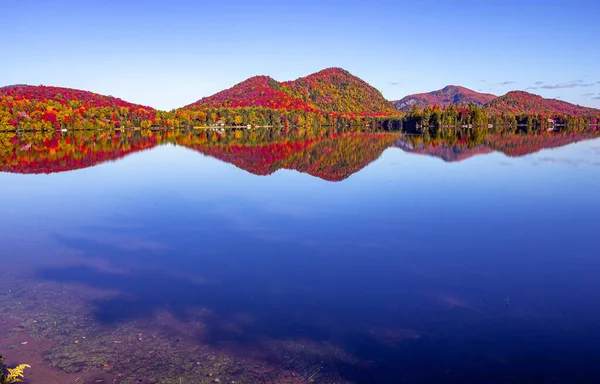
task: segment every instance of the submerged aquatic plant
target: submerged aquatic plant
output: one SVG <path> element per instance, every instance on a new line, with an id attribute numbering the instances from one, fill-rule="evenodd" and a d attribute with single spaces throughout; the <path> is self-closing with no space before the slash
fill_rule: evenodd
<path id="1" fill-rule="evenodd" d="M 23 382 L 25 368 L 30 368 L 29 364 L 21 364 L 14 368 L 8 368 L 4 363 L 4 358 L 0 354 L 0 384 L 10 384 Z"/>

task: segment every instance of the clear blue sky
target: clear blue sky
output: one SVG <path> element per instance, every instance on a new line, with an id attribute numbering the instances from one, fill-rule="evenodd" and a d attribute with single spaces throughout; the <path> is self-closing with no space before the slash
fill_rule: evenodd
<path id="1" fill-rule="evenodd" d="M 440 0 L 346 1 L 202 1 L 180 0 L 165 1 L 67 0 L 0 0 L 0 86 L 17 83 L 53 85 L 84 89 L 163 109 L 178 107 L 231 86 L 253 75 L 264 74 L 279 80 L 291 80 L 328 67 L 343 67 L 376 87 L 389 99 L 398 99 L 408 94 L 434 90 L 449 84 L 455 84 L 500 95 L 512 89 L 521 89 L 583 105 L 600 107 L 600 0 L 444 1 Z"/>

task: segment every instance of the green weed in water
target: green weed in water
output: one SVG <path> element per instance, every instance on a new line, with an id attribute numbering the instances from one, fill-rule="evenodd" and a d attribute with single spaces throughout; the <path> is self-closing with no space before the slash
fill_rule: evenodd
<path id="1" fill-rule="evenodd" d="M 14 368 L 7 367 L 4 363 L 4 358 L 0 354 L 0 384 L 10 384 L 23 382 L 22 378 L 24 378 L 24 371 L 26 368 L 30 368 L 30 366 L 26 364 L 21 364 Z"/>

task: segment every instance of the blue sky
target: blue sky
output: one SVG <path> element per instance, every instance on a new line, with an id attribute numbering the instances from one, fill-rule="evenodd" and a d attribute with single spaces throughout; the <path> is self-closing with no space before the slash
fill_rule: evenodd
<path id="1" fill-rule="evenodd" d="M 500 95 L 512 89 L 521 89 L 583 105 L 600 107 L 600 0 L 545 1 L 443 1 L 439 0 L 355 1 L 192 1 L 188 0 L 142 1 L 0 0 L 0 28 L 2 59 L 0 63 L 0 86 L 17 83 L 53 85 L 84 89 L 163 109 L 170 109 L 187 104 L 231 86 L 253 75 L 264 74 L 279 80 L 291 80 L 328 67 L 343 67 L 376 87 L 389 99 L 398 99 L 408 94 L 429 91 L 453 84 Z"/>

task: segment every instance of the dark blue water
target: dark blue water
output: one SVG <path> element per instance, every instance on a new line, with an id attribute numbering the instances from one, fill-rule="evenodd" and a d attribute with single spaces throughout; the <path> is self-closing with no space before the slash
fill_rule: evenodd
<path id="1" fill-rule="evenodd" d="M 199 307 L 216 314 L 206 325 L 206 342 L 243 347 L 255 346 L 262 340 L 310 340 L 333 345 L 356 358 L 356 365 L 333 359 L 328 367 L 348 381 L 362 383 L 593 383 L 600 382 L 600 141 L 594 139 L 514 158 L 495 151 L 453 163 L 391 147 L 359 171 L 336 183 L 284 168 L 266 176 L 255 175 L 232 165 L 181 146 L 163 145 L 89 168 L 43 175 L 0 173 L 0 262 L 21 264 L 36 280 L 111 290 L 115 294 L 90 302 L 90 315 L 97 324 L 118 326 L 132 320 L 149 321 L 165 306 L 183 322 Z"/>

